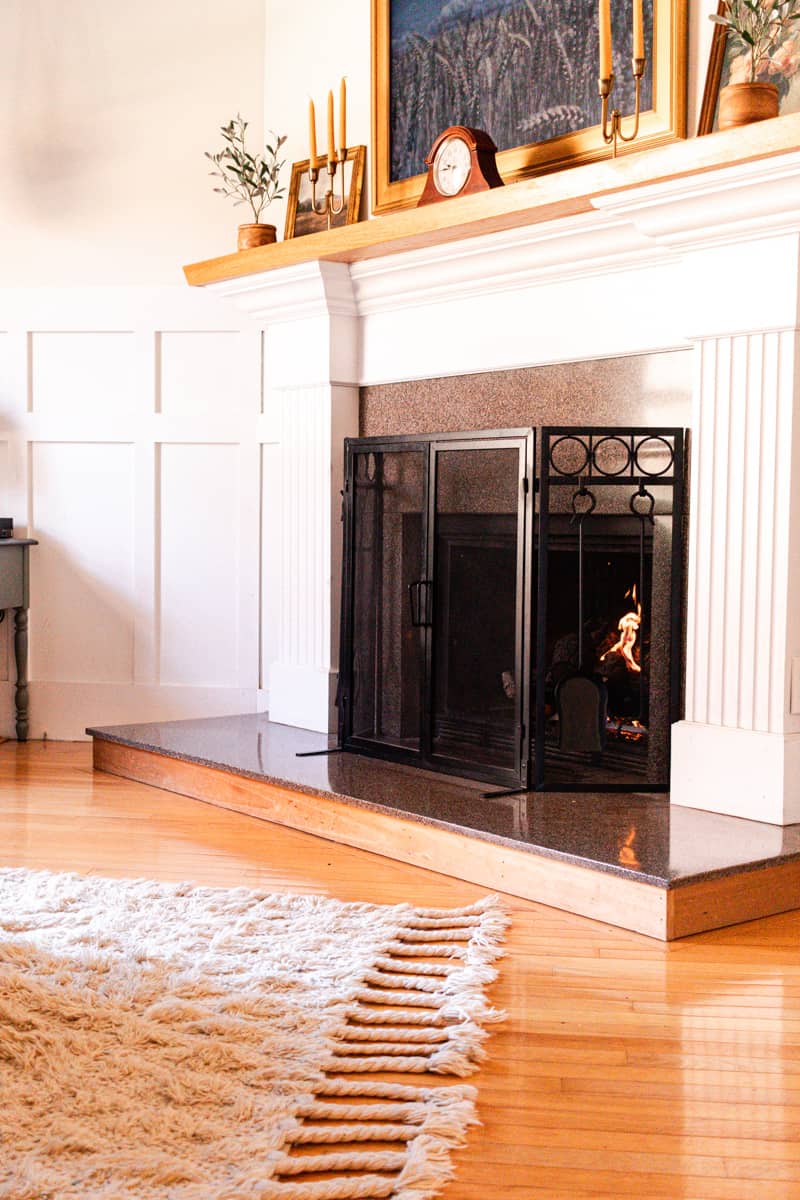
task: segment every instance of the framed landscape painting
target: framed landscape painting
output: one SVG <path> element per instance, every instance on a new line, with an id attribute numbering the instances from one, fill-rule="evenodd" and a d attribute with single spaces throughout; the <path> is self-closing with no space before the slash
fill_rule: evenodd
<path id="1" fill-rule="evenodd" d="M 378 213 L 415 204 L 423 187 L 426 157 L 437 135 L 450 125 L 461 124 L 485 130 L 499 147 L 498 164 L 505 182 L 610 155 L 599 131 L 598 62 L 598 5 L 592 0 L 372 0 L 372 33 L 373 209 Z M 636 150 L 685 136 L 686 104 L 686 0 L 643 0 L 647 66 L 643 84 L 643 117 Z M 616 82 L 611 102 L 625 113 L 632 111 L 632 0 L 611 0 Z"/>

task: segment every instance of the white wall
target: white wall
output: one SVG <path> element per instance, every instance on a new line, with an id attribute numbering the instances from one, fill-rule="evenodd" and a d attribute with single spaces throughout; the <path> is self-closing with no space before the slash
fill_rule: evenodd
<path id="1" fill-rule="evenodd" d="M 4 168 L 0 196 L 0 263 L 3 286 L 181 282 L 180 264 L 233 249 L 238 211 L 213 192 L 203 151 L 217 148 L 219 126 L 239 109 L 259 136 L 262 127 L 264 14 L 262 0 L 141 0 L 126 6 L 96 0 L 4 0 L 0 7 L 0 149 Z"/>
<path id="2" fill-rule="evenodd" d="M 289 136 L 286 150 L 289 162 L 308 158 L 308 99 L 312 95 L 316 103 L 318 146 L 324 147 L 327 91 L 333 89 L 338 111 L 339 80 L 346 75 L 348 86 L 348 141 L 351 145 L 364 144 L 368 149 L 365 181 L 369 180 L 371 168 L 369 156 L 370 132 L 370 0 L 340 0 L 336 3 L 311 0 L 299 7 L 285 0 L 265 0 L 266 16 L 265 89 L 265 125 Z M 282 237 L 285 220 L 285 201 L 271 209 Z"/>
<path id="3" fill-rule="evenodd" d="M 318 139 L 324 139 L 324 115 L 327 90 L 332 87 L 338 104 L 338 81 L 343 74 L 348 78 L 348 142 L 370 145 L 370 99 L 371 77 L 370 37 L 370 0 L 340 0 L 335 5 L 326 0 L 307 0 L 300 11 L 286 0 L 266 0 L 266 52 L 265 109 L 267 125 L 289 135 L 287 151 L 292 161 L 308 157 L 308 98 L 311 93 L 317 103 Z M 713 26 L 707 15 L 718 7 L 716 0 L 691 0 L 689 11 L 688 131 L 694 135 L 704 83 Z M 279 229 L 283 229 L 285 204 L 273 208 Z M 368 157 L 366 179 L 370 180 L 371 164 Z"/>
<path id="4" fill-rule="evenodd" d="M 234 249 L 239 212 L 213 191 L 203 150 L 217 148 L 219 126 L 240 110 L 259 137 L 262 131 L 264 16 L 263 0 L 141 0 L 125 9 L 102 0 L 5 0 L 0 7 L 0 394 L 0 506 L 41 543 L 32 553 L 31 664 L 31 736 L 79 737 L 86 725 L 251 710 L 261 703 L 258 613 L 261 559 L 260 495 L 271 484 L 270 443 L 261 426 L 261 333 L 229 306 L 185 285 L 181 264 Z M 0 627 L 0 733 L 13 736 L 13 705 L 7 622 Z"/>

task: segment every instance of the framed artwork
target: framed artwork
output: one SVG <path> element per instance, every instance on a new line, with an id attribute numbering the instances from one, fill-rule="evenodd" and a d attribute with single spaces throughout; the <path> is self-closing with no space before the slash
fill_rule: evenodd
<path id="1" fill-rule="evenodd" d="M 379 213 L 416 204 L 424 183 L 424 160 L 439 132 L 457 123 L 487 131 L 499 148 L 498 166 L 505 181 L 610 156 L 600 134 L 598 5 L 590 0 L 372 0 L 372 152 L 373 210 Z M 644 0 L 644 23 L 647 66 L 643 84 L 643 115 L 636 150 L 686 136 L 686 34 L 687 0 Z M 613 105 L 627 114 L 633 107 L 631 0 L 611 0 L 616 83 L 612 95 Z"/>
<path id="2" fill-rule="evenodd" d="M 718 104 L 720 90 L 729 84 L 743 82 L 749 80 L 749 55 L 738 41 L 731 38 L 727 27 L 715 24 L 703 97 L 698 121 L 697 136 L 712 133 L 717 127 Z M 757 75 L 760 82 L 771 82 L 778 86 L 780 115 L 800 112 L 800 32 L 795 24 L 789 27 L 770 58 L 769 65 Z M 722 14 L 726 5 L 720 2 L 717 12 Z"/>
<path id="3" fill-rule="evenodd" d="M 313 212 L 311 201 L 311 185 L 308 174 L 309 159 L 293 163 L 291 175 L 286 214 L 285 239 L 292 238 L 327 230 L 327 217 Z M 365 169 L 366 146 L 348 147 L 345 165 L 345 203 L 342 212 L 332 217 L 332 227 L 338 227 L 358 222 Z M 329 185 L 329 178 L 326 167 L 326 160 L 324 155 L 315 161 L 320 173 L 317 182 L 317 199 L 318 205 Z M 337 197 L 341 195 L 341 175 L 337 172 L 334 185 Z"/>

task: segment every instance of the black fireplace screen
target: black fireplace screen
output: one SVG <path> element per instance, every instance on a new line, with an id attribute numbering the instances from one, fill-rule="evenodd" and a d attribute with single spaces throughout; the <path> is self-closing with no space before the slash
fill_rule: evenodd
<path id="1" fill-rule="evenodd" d="M 548 429 L 507 431 L 346 440 L 343 591 L 339 705 L 341 747 L 493 782 L 511 789 L 666 789 L 670 727 L 679 707 L 682 573 L 683 433 L 675 429 Z"/>

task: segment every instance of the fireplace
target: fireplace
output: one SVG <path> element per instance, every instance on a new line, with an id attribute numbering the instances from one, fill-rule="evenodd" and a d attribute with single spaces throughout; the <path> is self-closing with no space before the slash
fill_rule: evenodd
<path id="1" fill-rule="evenodd" d="M 338 701 L 340 742 L 343 748 L 485 780 L 510 789 L 667 789 L 670 722 L 678 718 L 682 562 L 683 436 L 677 429 L 548 428 L 350 439 L 346 442 L 341 657 Z"/>

